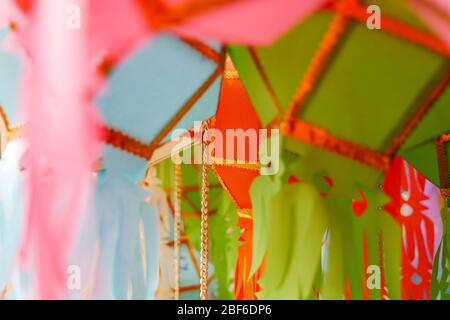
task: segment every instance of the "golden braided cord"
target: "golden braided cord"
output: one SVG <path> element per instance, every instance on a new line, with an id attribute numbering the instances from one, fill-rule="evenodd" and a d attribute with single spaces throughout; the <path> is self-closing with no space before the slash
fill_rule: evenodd
<path id="1" fill-rule="evenodd" d="M 209 151 L 207 146 L 205 137 L 205 133 L 208 129 L 207 122 L 202 125 L 204 152 L 203 150 L 202 172 L 201 207 L 201 245 L 200 278 L 200 300 L 208 300 L 208 256 L 209 252 L 208 245 L 208 206 L 209 184 L 208 174 L 209 170 L 208 159 L 209 161 Z"/>
<path id="2" fill-rule="evenodd" d="M 173 191 L 174 203 L 174 280 L 175 284 L 174 289 L 174 299 L 179 301 L 180 297 L 180 258 L 181 236 L 182 221 L 181 212 L 181 196 L 182 182 L 181 163 L 179 164 L 175 164 L 174 169 L 174 187 Z"/>

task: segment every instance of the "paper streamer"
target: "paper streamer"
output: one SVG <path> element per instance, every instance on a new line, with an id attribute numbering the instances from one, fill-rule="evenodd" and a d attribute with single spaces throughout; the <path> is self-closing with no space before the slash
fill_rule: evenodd
<path id="1" fill-rule="evenodd" d="M 250 0 L 246 1 L 236 1 L 232 3 L 193 17 L 169 29 L 183 35 L 205 39 L 211 39 L 227 43 L 240 44 L 259 46 L 266 46 L 271 44 L 279 37 L 293 27 L 304 18 L 318 8 L 327 2 L 327 0 L 310 0 L 306 1 L 292 0 Z"/>
<path id="2" fill-rule="evenodd" d="M 410 0 L 412 6 L 419 14 L 422 18 L 431 28 L 447 45 L 450 49 L 450 2 L 447 0 L 427 0 L 431 5 L 426 5 L 425 1 L 421 0 Z"/>
<path id="3" fill-rule="evenodd" d="M 23 88 L 23 105 L 28 123 L 29 156 L 27 165 L 29 169 L 28 189 L 29 193 L 29 206 L 27 212 L 27 222 L 22 252 L 24 266 L 35 268 L 37 297 L 41 299 L 61 299 L 66 297 L 66 262 L 77 228 L 79 215 L 87 201 L 86 196 L 90 193 L 91 168 L 96 156 L 97 133 L 93 108 L 89 106 L 87 94 L 88 80 L 85 76 L 88 65 L 85 34 L 86 28 L 71 28 L 68 21 L 71 11 L 67 10 L 76 6 L 85 14 L 87 9 L 86 0 L 40 0 L 33 3 L 29 11 L 29 20 L 23 31 L 23 40 L 30 53 L 30 61 L 25 70 Z"/>

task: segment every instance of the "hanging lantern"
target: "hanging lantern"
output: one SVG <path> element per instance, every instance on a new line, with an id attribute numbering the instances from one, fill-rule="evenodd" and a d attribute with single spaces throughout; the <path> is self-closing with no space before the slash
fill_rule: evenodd
<path id="1" fill-rule="evenodd" d="M 237 208 L 239 217 L 239 226 L 242 231 L 240 239 L 243 243 L 239 248 L 239 254 L 235 277 L 235 298 L 239 300 L 255 299 L 259 289 L 258 282 L 262 267 L 257 274 L 251 275 L 252 258 L 253 226 L 252 208 L 250 196 L 250 189 L 254 180 L 259 174 L 260 167 L 259 162 L 259 131 L 261 124 L 236 70 L 228 58 L 225 70 L 216 117 L 215 128 L 225 137 L 221 142 L 222 155 L 223 159 L 215 159 L 217 163 L 213 167 L 216 174 Z M 245 147 L 243 154 L 238 152 L 239 147 Z"/>
<path id="2" fill-rule="evenodd" d="M 361 189 L 376 190 L 382 177 L 391 167 L 393 159 L 399 155 L 409 159 L 408 152 L 413 153 L 415 148 L 426 148 L 421 142 L 434 140 L 450 129 L 445 119 L 450 117 L 447 98 L 450 71 L 448 61 L 450 51 L 445 43 L 429 31 L 428 27 L 406 9 L 404 1 L 389 4 L 379 1 L 381 9 L 381 30 L 369 30 L 366 24 L 369 17 L 365 3 L 355 0 L 331 1 L 273 45 L 267 48 L 231 47 L 230 54 L 264 128 L 279 128 L 284 136 L 283 148 L 288 155 L 283 159 L 287 173 L 294 172 L 300 181 L 317 186 L 317 178 L 330 177 L 334 183 L 328 191 L 328 202 L 359 198 Z M 399 243 L 382 246 L 387 254 L 394 254 L 388 259 L 380 260 L 384 263 L 394 262 L 391 269 L 384 268 L 387 286 L 398 287 L 399 278 L 388 276 L 389 272 L 397 273 L 394 260 L 401 256 L 393 252 L 401 247 Z M 427 178 L 436 183 L 438 174 L 436 157 L 428 146 L 432 167 L 427 170 L 424 163 L 416 168 Z M 377 204 L 382 204 L 382 198 L 370 197 L 372 202 L 359 219 L 351 218 L 359 225 Z M 385 242 L 389 232 L 396 233 L 400 228 L 383 226 Z M 339 223 L 326 215 L 324 223 L 338 227 Z M 270 258 L 267 268 L 274 272 L 275 258 Z M 267 189 L 276 187 L 273 181 L 266 180 Z M 390 295 L 399 297 L 397 290 L 390 287 Z M 337 210 L 337 203 L 333 203 L 327 210 Z M 350 290 L 354 293 L 360 290 L 356 285 Z M 417 150 L 418 159 L 426 154 Z M 275 226 L 258 231 L 263 234 Z M 339 238 L 330 242 L 340 245 Z M 271 283 L 271 289 L 277 288 L 276 283 Z M 268 243 L 280 243 L 275 238 Z M 297 215 L 304 211 L 299 206 Z M 280 246 L 271 251 L 281 250 Z M 372 246 L 371 250 L 380 250 Z"/>

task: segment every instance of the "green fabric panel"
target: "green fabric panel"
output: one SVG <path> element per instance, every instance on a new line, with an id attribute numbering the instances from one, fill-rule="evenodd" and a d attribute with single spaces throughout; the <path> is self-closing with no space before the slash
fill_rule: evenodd
<path id="1" fill-rule="evenodd" d="M 348 36 L 345 43 L 331 65 L 305 107 L 303 118 L 320 126 L 326 128 L 332 133 L 340 137 L 381 151 L 386 147 L 387 141 L 399 124 L 410 111 L 412 107 L 416 107 L 418 96 L 441 69 L 445 59 L 425 49 L 395 38 L 390 35 L 377 31 L 370 31 L 365 26 L 356 25 Z"/>
<path id="2" fill-rule="evenodd" d="M 402 147 L 401 152 L 405 152 L 412 148 L 429 140 L 437 137 L 445 133 L 450 132 L 450 86 L 418 125 L 414 131 Z"/>
<path id="3" fill-rule="evenodd" d="M 296 215 L 294 209 L 292 193 L 290 191 L 290 198 L 286 197 L 286 192 L 282 193 L 280 192 L 277 196 L 273 198 L 270 212 L 269 223 L 270 227 L 268 235 L 268 241 L 266 263 L 265 271 L 260 282 L 263 288 L 264 294 L 272 294 L 279 299 L 294 299 L 299 298 L 298 278 L 296 272 L 289 272 L 291 262 L 294 257 L 295 247 L 296 223 Z M 283 292 L 286 292 L 286 297 Z"/>
<path id="4" fill-rule="evenodd" d="M 364 2 L 367 6 L 372 5 L 378 5 L 381 9 L 383 15 L 389 16 L 403 22 L 420 29 L 424 31 L 429 31 L 429 29 L 421 19 L 417 15 L 412 7 L 408 3 L 408 1 L 402 0 L 365 0 Z"/>
<path id="5" fill-rule="evenodd" d="M 303 183 L 295 185 L 285 185 L 281 191 L 272 199 L 269 221 L 270 228 L 268 234 L 268 240 L 266 264 L 266 268 L 260 282 L 263 290 L 259 297 L 265 299 L 307 299 L 312 297 L 313 282 L 320 271 L 320 262 L 322 242 L 326 227 L 326 213 L 323 201 L 318 191 L 314 186 Z"/>
<path id="6" fill-rule="evenodd" d="M 323 200 L 318 191 L 313 185 L 301 184 L 292 187 L 296 190 L 294 197 L 296 201 L 294 209 L 296 216 L 296 237 L 293 239 L 296 244 L 296 248 L 294 255 L 294 263 L 291 270 L 298 273 L 299 285 L 301 299 L 307 299 L 312 293 L 313 283 L 316 276 L 320 269 L 321 252 L 323 239 L 326 231 L 327 220 L 326 211 Z"/>
<path id="7" fill-rule="evenodd" d="M 389 292 L 389 296 L 391 300 L 401 300 L 401 253 L 402 233 L 400 225 L 388 214 L 379 214 L 379 226 L 383 238 L 384 258 L 384 266 L 386 285 Z"/>
<path id="8" fill-rule="evenodd" d="M 158 164 L 158 177 L 161 181 L 161 187 L 167 190 L 173 188 L 174 184 L 174 164 L 170 158 Z M 196 166 L 192 164 L 182 164 L 182 185 L 185 187 L 201 186 L 201 176 L 200 172 Z M 218 180 L 212 170 L 209 171 L 209 180 L 210 186 L 215 187 L 210 189 L 209 204 L 210 211 L 218 208 L 221 200 L 222 189 Z M 194 212 L 200 213 L 201 204 L 200 189 L 188 192 L 185 192 L 185 196 L 190 201 L 182 200 L 181 203 L 181 208 L 183 212 L 196 213 Z M 194 150 L 191 150 L 191 154 L 193 154 Z M 170 194 L 171 198 L 173 196 L 171 192 Z"/>
<path id="9" fill-rule="evenodd" d="M 359 196 L 358 190 L 361 189 L 357 184 L 369 187 L 376 187 L 380 181 L 383 173 L 360 163 L 330 152 L 300 142 L 291 138 L 286 138 L 285 143 L 285 148 L 290 151 L 301 155 L 303 157 L 299 161 L 298 177 L 301 179 L 313 180 L 316 173 L 325 171 L 326 175 L 334 180 L 335 187 L 331 188 L 331 195 L 338 197 L 351 198 L 355 198 Z M 349 179 L 350 176 L 354 179 Z"/>
<path id="10" fill-rule="evenodd" d="M 333 15 L 329 13 L 317 13 L 306 20 L 271 47 L 258 50 L 258 55 L 264 67 L 274 89 L 284 109 L 286 109 L 299 86 L 321 42 L 330 25 Z"/>
<path id="11" fill-rule="evenodd" d="M 211 241 L 211 260 L 214 266 L 214 274 L 217 281 L 218 289 L 218 294 L 216 298 L 220 300 L 232 300 L 235 294 L 230 289 L 234 283 L 234 276 L 238 256 L 239 240 L 241 231 L 238 225 L 238 220 L 237 209 L 233 204 L 226 192 L 222 191 L 220 197 L 216 197 L 220 200 L 217 213 L 211 216 L 209 220 L 209 233 Z M 200 231 L 196 236 L 200 239 Z"/>
<path id="12" fill-rule="evenodd" d="M 420 145 L 403 153 L 402 157 L 407 161 L 430 181 L 437 186 L 440 186 L 440 182 L 439 173 L 436 150 L 436 146 L 434 140 L 428 142 Z M 448 148 L 447 152 L 450 152 L 450 144 L 447 144 Z"/>
<path id="13" fill-rule="evenodd" d="M 253 212 L 253 242 L 254 244 L 252 250 L 252 264 L 250 274 L 251 277 L 260 267 L 263 261 L 267 248 L 269 224 L 268 223 L 270 215 L 270 206 L 272 198 L 274 197 L 277 191 L 274 184 L 268 176 L 261 176 L 256 178 L 250 190 Z"/>
<path id="14" fill-rule="evenodd" d="M 344 298 L 346 281 L 352 276 L 349 269 L 353 263 L 355 266 L 358 262 L 354 260 L 354 255 L 355 251 L 353 247 L 356 242 L 354 238 L 353 225 L 353 221 L 352 216 L 348 214 L 344 203 L 335 199 L 326 199 L 325 201 L 327 208 L 329 239 L 328 256 L 324 258 L 326 266 L 323 271 L 323 277 L 321 293 L 325 299 L 335 299 L 339 300 Z M 352 275 L 358 277 L 359 273 Z M 356 293 L 352 291 L 354 295 Z"/>
<path id="15" fill-rule="evenodd" d="M 270 83 L 282 105 L 283 108 L 286 108 L 298 87 L 323 36 L 327 30 L 333 15 L 329 13 L 318 13 L 308 18 L 276 43 L 270 47 L 257 49 L 257 54 L 268 76 Z M 263 82 L 247 48 L 237 47 L 230 47 L 229 53 L 237 70 L 245 86 L 263 125 L 266 125 L 277 116 L 277 110 L 272 98 Z"/>

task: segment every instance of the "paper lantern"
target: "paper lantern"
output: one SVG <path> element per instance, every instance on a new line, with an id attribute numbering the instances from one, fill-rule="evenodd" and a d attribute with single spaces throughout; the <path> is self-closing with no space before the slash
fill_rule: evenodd
<path id="1" fill-rule="evenodd" d="M 257 49 L 237 47 L 231 49 L 231 55 L 263 125 L 278 123 L 286 135 L 294 139 L 309 156 L 325 160 L 328 154 L 333 154 L 324 163 L 311 163 L 314 168 L 322 167 L 334 172 L 336 187 L 345 184 L 346 179 L 342 175 L 358 169 L 358 180 L 368 185 L 375 185 L 382 172 L 388 169 L 391 159 L 408 144 L 415 146 L 418 141 L 411 140 L 424 121 L 427 128 L 434 127 L 434 131 L 426 130 L 428 134 L 437 136 L 448 130 L 443 117 L 448 117 L 444 94 L 449 78 L 448 58 L 449 50 L 439 39 L 427 32 L 427 28 L 399 5 L 386 5 L 381 18 L 383 25 L 382 30 L 368 30 L 365 24 L 368 15 L 364 6 L 356 1 L 339 1 L 313 15 L 270 48 Z M 441 117 L 433 116 L 433 111 Z M 406 54 L 410 59 L 403 59 Z"/>
<path id="2" fill-rule="evenodd" d="M 231 149 L 233 156 L 227 154 L 223 157 L 226 165 L 214 165 L 214 171 L 218 176 L 223 186 L 233 200 L 238 210 L 239 218 L 239 227 L 244 231 L 240 239 L 243 243 L 239 248 L 239 254 L 235 278 L 235 298 L 239 300 L 255 299 L 259 288 L 258 282 L 259 274 L 251 275 L 252 256 L 253 228 L 252 208 L 250 196 L 250 189 L 254 180 L 259 174 L 259 162 L 251 163 L 251 153 L 259 154 L 259 131 L 261 124 L 236 70 L 229 59 L 226 68 L 217 111 L 215 128 L 220 131 L 225 138 L 221 147 L 226 151 Z M 240 139 L 232 149 L 228 144 L 227 132 L 235 134 L 237 129 L 244 133 L 253 133 L 253 141 L 250 134 L 248 141 Z M 242 156 L 236 152 L 238 143 L 245 143 L 245 152 Z"/>
<path id="3" fill-rule="evenodd" d="M 325 226 L 335 230 L 330 249 L 337 278 L 326 278 L 325 284 L 341 289 L 344 285 L 337 270 L 345 264 L 345 256 L 335 251 L 346 241 L 346 231 L 352 234 L 368 221 L 367 215 L 383 218 L 387 215 L 373 215 L 377 203 L 382 203 L 382 198 L 376 190 L 384 173 L 390 169 L 393 159 L 400 155 L 410 159 L 406 154 L 424 147 L 421 142 L 437 138 L 450 129 L 446 120 L 450 116 L 447 97 L 450 70 L 448 62 L 450 51 L 444 42 L 432 34 L 429 30 L 406 6 L 406 2 L 376 1 L 382 9 L 381 30 L 370 30 L 366 24 L 369 17 L 366 2 L 353 0 L 333 1 L 307 19 L 275 44 L 267 48 L 231 47 L 230 54 L 263 126 L 280 128 L 284 136 L 284 150 L 296 158 L 288 157 L 284 159 L 287 169 L 298 173 L 297 178 L 308 186 L 283 187 L 284 192 L 298 192 L 308 210 L 297 207 L 281 194 L 267 196 L 274 200 L 282 198 L 290 204 L 285 209 L 278 201 L 279 211 L 288 211 L 281 220 L 299 221 L 315 203 L 325 202 L 302 198 L 307 191 L 314 200 L 311 185 L 317 187 L 317 176 L 332 178 L 334 184 L 328 192 L 327 211 L 316 209 L 308 230 Z M 278 240 L 274 233 L 270 239 L 264 285 L 272 290 L 266 297 L 277 297 L 275 291 L 284 297 L 298 293 L 289 284 L 297 279 L 292 270 L 283 277 L 275 274 L 276 259 L 281 259 L 282 249 L 290 241 Z M 376 263 L 394 262 L 385 273 L 386 281 L 395 287 L 399 279 L 391 276 L 397 272 L 399 243 L 390 243 L 380 249 L 373 245 L 376 236 L 372 235 L 369 255 L 372 262 L 379 260 L 374 254 L 379 251 L 391 256 Z M 369 207 L 358 218 L 346 216 L 348 202 L 360 198 L 361 189 L 365 190 Z M 419 157 L 426 157 L 435 164 L 427 171 L 425 162 L 416 168 L 427 178 L 436 183 L 438 174 L 436 157 L 429 153 L 416 151 Z M 277 219 L 270 205 L 257 216 L 268 225 L 254 234 L 266 234 L 274 228 L 281 228 L 282 223 L 268 222 L 263 219 Z M 398 227 L 387 222 L 388 216 L 384 222 L 380 221 L 385 237 L 389 234 L 395 240 Z M 298 234 L 283 235 L 292 225 L 286 223 L 283 229 L 277 229 L 282 238 L 298 243 Z M 325 270 L 313 269 L 313 260 L 306 267 L 297 256 L 298 264 L 314 274 L 324 274 Z M 276 187 L 272 181 L 260 179 L 261 190 L 269 190 Z M 357 279 L 352 285 L 351 298 L 360 290 Z M 390 296 L 401 297 L 396 289 L 390 288 Z M 325 289 L 326 297 L 341 292 Z M 364 225 L 365 232 L 373 232 L 377 228 Z M 307 297 L 311 288 L 307 287 L 301 297 Z M 351 242 L 358 247 L 362 236 Z M 342 221 L 333 220 L 332 214 L 338 214 Z M 264 248 L 265 243 L 259 242 L 258 246 Z M 277 281 L 284 281 L 283 289 Z M 288 216 L 293 209 L 296 215 Z M 320 243 L 317 238 L 316 250 Z M 354 271 L 349 278 L 356 276 Z M 265 201 L 261 194 L 260 201 Z"/>

